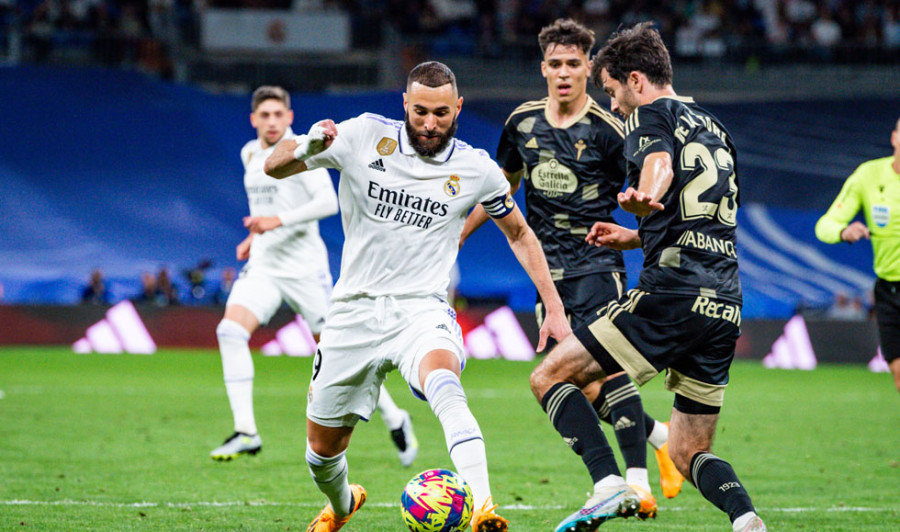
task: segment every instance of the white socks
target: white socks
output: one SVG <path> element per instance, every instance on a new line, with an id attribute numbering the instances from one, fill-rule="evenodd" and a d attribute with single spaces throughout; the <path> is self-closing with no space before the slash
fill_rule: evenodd
<path id="1" fill-rule="evenodd" d="M 668 427 L 664 424 L 658 421 L 656 421 L 651 432 L 647 437 L 647 442 L 655 449 L 659 449 L 668 442 Z"/>
<path id="2" fill-rule="evenodd" d="M 649 493 L 652 493 L 649 483 L 647 469 L 645 468 L 628 468 L 626 471 L 626 484 L 631 485 L 636 485 L 644 489 Z"/>
<path id="3" fill-rule="evenodd" d="M 379 398 L 377 408 L 381 415 L 383 421 L 389 430 L 395 430 L 401 427 L 404 419 L 402 410 L 398 408 L 392 399 L 383 384 L 380 389 Z"/>
<path id="4" fill-rule="evenodd" d="M 480 508 L 490 495 L 486 453 L 482 434 L 477 422 L 468 407 L 466 397 L 458 376 L 449 370 L 440 369 L 430 372 L 424 383 L 424 392 L 433 411 L 441 423 L 444 430 L 446 443 L 452 460 L 457 471 L 469 485 L 473 494 L 475 508 Z"/>
<path id="5" fill-rule="evenodd" d="M 332 458 L 323 457 L 312 451 L 307 441 L 306 459 L 310 472 L 319 489 L 328 499 L 335 513 L 339 518 L 348 515 L 351 509 L 352 494 L 347 480 L 348 474 L 348 466 L 344 451 Z"/>
<path id="6" fill-rule="evenodd" d="M 594 493 L 600 490 L 605 488 L 616 487 L 620 487 L 625 484 L 624 480 L 621 476 L 617 475 L 609 475 L 594 484 Z"/>
<path id="7" fill-rule="evenodd" d="M 233 414 L 235 431 L 253 435 L 258 434 L 253 410 L 253 388 L 254 368 L 248 342 L 251 334 L 239 324 L 233 320 L 223 319 L 217 327 L 216 331 L 222 360 L 224 380 L 228 397 Z"/>

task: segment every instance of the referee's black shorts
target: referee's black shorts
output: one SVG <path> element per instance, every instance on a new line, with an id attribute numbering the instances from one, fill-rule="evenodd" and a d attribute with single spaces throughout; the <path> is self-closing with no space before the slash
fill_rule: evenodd
<path id="1" fill-rule="evenodd" d="M 900 357 L 900 281 L 890 281 L 878 279 L 875 284 L 874 292 L 875 304 L 875 310 L 879 333 L 882 354 L 888 363 Z"/>

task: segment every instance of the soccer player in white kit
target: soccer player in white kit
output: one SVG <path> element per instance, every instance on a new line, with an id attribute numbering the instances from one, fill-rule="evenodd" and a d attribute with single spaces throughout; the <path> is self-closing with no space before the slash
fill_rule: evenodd
<path id="1" fill-rule="evenodd" d="M 313 479 L 330 502 L 306 529 L 310 532 L 336 531 L 343 526 L 365 501 L 366 492 L 359 484 L 348 484 L 346 450 L 356 421 L 369 418 L 378 398 L 379 384 L 388 372 L 397 368 L 416 394 L 426 399 L 443 427 L 448 451 L 456 469 L 472 488 L 476 508 L 472 521 L 473 532 L 507 531 L 508 521 L 496 514 L 490 491 L 484 441 L 478 424 L 470 411 L 459 377 L 464 361 L 462 338 L 455 314 L 445 299 L 450 271 L 457 254 L 460 234 L 469 209 L 480 202 L 507 237 L 512 250 L 550 306 L 540 333 L 540 350 L 550 335 L 559 340 L 571 332 L 540 246 L 509 194 L 509 185 L 495 162 L 486 153 L 454 138 L 461 102 L 452 70 L 439 62 L 420 63 L 410 72 L 404 97 L 405 122 L 367 113 L 336 125 L 329 119 L 314 125 L 308 135 L 280 144 L 266 162 L 266 173 L 279 178 L 314 168 L 329 167 L 341 170 L 339 194 L 345 238 L 341 270 L 314 363 L 307 408 L 307 462 Z"/>
<path id="2" fill-rule="evenodd" d="M 225 314 L 216 331 L 221 353 L 226 389 L 234 419 L 234 433 L 210 453 L 213 460 L 228 461 L 242 454 L 256 454 L 261 450 L 262 442 L 256 426 L 252 397 L 254 369 L 248 342 L 253 332 L 271 318 L 284 300 L 307 321 L 317 338 L 327 312 L 332 285 L 326 247 L 319 234 L 317 220 L 338 213 L 337 199 L 328 171 L 323 169 L 277 181 L 263 173 L 264 160 L 281 140 L 295 137 L 290 127 L 293 120 L 289 94 L 281 87 L 261 86 L 252 95 L 251 125 L 257 130 L 257 139 L 248 142 L 241 150 L 241 159 L 245 167 L 244 184 L 249 202 L 250 216 L 244 218 L 244 224 L 250 233 L 236 248 L 237 260 L 249 260 L 234 285 L 226 304 Z M 408 413 L 395 405 L 383 389 L 378 407 L 395 443 L 402 465 L 409 466 L 415 458 L 418 448 Z"/>

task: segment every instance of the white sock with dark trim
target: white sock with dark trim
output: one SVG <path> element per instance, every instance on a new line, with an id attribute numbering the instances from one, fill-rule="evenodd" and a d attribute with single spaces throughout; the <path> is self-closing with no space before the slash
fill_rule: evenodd
<path id="1" fill-rule="evenodd" d="M 339 518 L 348 515 L 351 510 L 352 494 L 347 480 L 348 476 L 348 464 L 344 452 L 329 458 L 323 457 L 312 450 L 307 442 L 306 459 L 309 470 L 318 488 L 328 499 L 335 513 Z"/>
<path id="2" fill-rule="evenodd" d="M 222 362 L 224 379 L 226 390 L 233 415 L 235 431 L 251 435 L 257 434 L 257 428 L 253 408 L 253 390 L 254 368 L 249 343 L 250 333 L 242 326 L 233 320 L 223 319 L 218 325 L 216 330 Z"/>
<path id="3" fill-rule="evenodd" d="M 444 430 L 447 447 L 456 470 L 469 485 L 474 497 L 475 508 L 480 508 L 490 495 L 490 489 L 487 466 L 486 452 L 482 434 L 479 426 L 468 406 L 465 394 L 458 376 L 450 370 L 441 369 L 430 372 L 424 383 L 424 391 L 430 406 L 441 423 Z"/>

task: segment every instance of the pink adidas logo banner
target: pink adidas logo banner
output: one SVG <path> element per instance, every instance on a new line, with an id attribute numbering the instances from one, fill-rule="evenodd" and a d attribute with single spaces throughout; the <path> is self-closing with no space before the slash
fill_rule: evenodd
<path id="1" fill-rule="evenodd" d="M 115 305 L 106 312 L 105 318 L 88 328 L 84 337 L 75 342 L 72 346 L 73 352 L 81 354 L 95 353 L 108 354 L 119 354 L 123 353 L 138 354 L 152 354 L 156 352 L 157 347 L 132 303 L 126 300 Z"/>
<path id="2" fill-rule="evenodd" d="M 316 343 L 308 323 L 298 314 L 294 320 L 290 322 L 277 331 L 274 339 L 264 344 L 261 348 L 261 354 L 268 356 L 278 356 L 283 355 L 301 357 L 311 356 L 315 353 L 316 347 Z"/>

